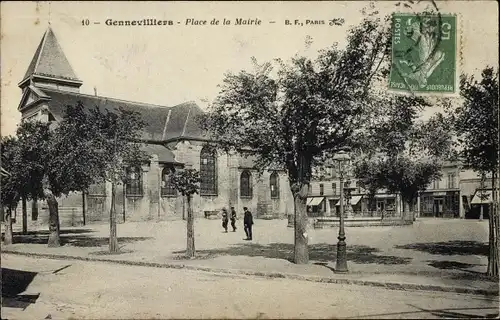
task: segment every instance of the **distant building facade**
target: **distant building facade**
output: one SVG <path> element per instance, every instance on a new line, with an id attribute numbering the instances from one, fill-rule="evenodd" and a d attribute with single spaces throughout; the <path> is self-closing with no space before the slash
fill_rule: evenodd
<path id="1" fill-rule="evenodd" d="M 488 217 L 489 205 L 492 200 L 491 194 L 492 190 L 491 177 L 487 175 L 483 178 L 475 172 L 469 169 L 464 169 L 460 162 L 445 162 L 441 170 L 441 178 L 430 183 L 424 191 L 420 192 L 414 204 L 415 217 L 457 218 L 469 218 L 474 219 L 479 218 L 482 206 L 484 218 Z M 403 209 L 402 199 L 399 194 L 391 194 L 384 190 L 378 190 L 372 199 L 368 193 L 355 178 L 350 178 L 346 176 L 344 180 L 344 189 L 349 188 L 350 199 L 344 203 L 351 204 L 355 216 L 380 216 L 387 215 L 391 216 L 400 215 Z M 309 191 L 308 206 L 308 213 L 310 217 L 327 216 L 338 216 L 340 204 L 340 180 L 335 169 L 327 168 L 329 178 L 313 180 Z"/>
<path id="2" fill-rule="evenodd" d="M 173 170 L 188 166 L 199 170 L 201 177 L 201 192 L 193 197 L 193 211 L 198 218 L 219 211 L 224 207 L 234 206 L 240 215 L 243 211 L 243 207 L 248 207 L 256 216 L 283 217 L 293 211 L 293 200 L 286 175 L 281 170 L 267 170 L 260 176 L 254 168 L 254 159 L 238 154 L 228 154 L 211 149 L 207 144 L 206 136 L 199 126 L 197 119 L 205 114 L 193 101 L 170 107 L 129 101 L 94 95 L 80 94 L 80 88 L 83 82 L 77 77 L 63 51 L 53 31 L 49 28 L 44 34 L 25 75 L 19 85 L 22 91 L 22 97 L 18 108 L 24 121 L 34 119 L 57 124 L 63 117 L 67 106 L 82 102 L 84 106 L 89 108 L 97 106 L 102 110 L 115 111 L 120 107 L 139 112 L 146 125 L 142 133 L 143 150 L 151 156 L 151 160 L 141 166 L 128 168 L 126 184 L 117 189 L 117 205 L 118 215 L 122 220 L 133 221 L 182 219 L 185 214 L 184 200 L 171 185 L 168 174 Z M 87 221 L 103 221 L 108 219 L 111 200 L 110 183 L 92 186 L 85 195 L 75 194 L 59 199 L 62 221 L 68 220 L 68 224 L 79 224 L 82 209 L 85 202 Z M 39 211 L 42 219 L 46 218 L 44 205 L 35 203 L 30 206 L 33 212 Z"/>
<path id="3" fill-rule="evenodd" d="M 430 183 L 425 191 L 420 192 L 419 198 L 419 215 L 422 217 L 439 217 L 456 218 L 463 217 L 460 202 L 460 189 L 459 180 L 461 168 L 458 163 L 454 163 L 446 162 L 441 169 L 441 178 Z"/>

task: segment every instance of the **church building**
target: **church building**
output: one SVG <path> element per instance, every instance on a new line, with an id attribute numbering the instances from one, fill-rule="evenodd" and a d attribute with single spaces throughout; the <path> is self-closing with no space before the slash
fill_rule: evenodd
<path id="1" fill-rule="evenodd" d="M 255 217 L 267 217 L 280 218 L 293 213 L 293 199 L 285 172 L 278 170 L 265 170 L 260 176 L 255 168 L 252 157 L 224 153 L 207 146 L 207 137 L 198 124 L 197 118 L 205 113 L 195 102 L 187 102 L 173 106 L 164 106 L 100 96 L 79 93 L 83 83 L 76 75 L 50 26 L 45 33 L 19 86 L 23 92 L 19 107 L 23 121 L 33 119 L 56 123 L 63 118 L 68 105 L 76 105 L 79 101 L 88 108 L 97 106 L 113 112 L 120 107 L 139 112 L 146 125 L 142 133 L 143 149 L 151 156 L 150 161 L 139 167 L 128 168 L 126 184 L 117 188 L 117 213 L 122 221 L 134 221 L 182 219 L 186 210 L 184 200 L 169 183 L 168 174 L 173 168 L 191 167 L 200 171 L 201 178 L 200 193 L 193 198 L 193 211 L 196 217 L 207 217 L 219 212 L 224 207 L 234 206 L 238 215 L 242 215 L 243 207 L 248 207 Z M 87 222 L 108 220 L 111 201 L 111 187 L 109 183 L 94 186 L 84 194 L 72 194 L 59 200 L 61 225 L 76 225 L 81 223 L 83 207 Z M 33 219 L 38 211 L 41 220 L 48 219 L 48 212 L 43 202 L 30 204 Z"/>

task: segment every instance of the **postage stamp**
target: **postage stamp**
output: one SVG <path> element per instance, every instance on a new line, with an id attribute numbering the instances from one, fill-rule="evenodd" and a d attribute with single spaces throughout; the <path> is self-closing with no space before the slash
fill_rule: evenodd
<path id="1" fill-rule="evenodd" d="M 414 94 L 453 94 L 457 92 L 457 16 L 440 14 L 418 14 L 394 13 L 392 23 L 392 59 L 389 83 L 389 91 L 410 92 Z"/>

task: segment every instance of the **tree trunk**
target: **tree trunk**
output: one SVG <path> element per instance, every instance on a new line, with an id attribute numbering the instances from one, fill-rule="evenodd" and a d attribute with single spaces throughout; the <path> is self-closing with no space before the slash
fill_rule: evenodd
<path id="1" fill-rule="evenodd" d="M 185 220 L 186 220 L 186 212 L 185 197 L 183 197 L 182 202 L 182 219 Z"/>
<path id="2" fill-rule="evenodd" d="M 490 214 L 489 219 L 489 249 L 488 260 L 487 275 L 490 276 L 494 277 L 498 275 L 498 267 L 497 260 L 496 256 L 497 252 L 495 245 L 495 231 L 494 220 L 493 215 Z"/>
<path id="3" fill-rule="evenodd" d="M 194 257 L 195 253 L 194 231 L 194 225 L 192 208 L 191 203 L 191 195 L 187 195 L 189 196 L 186 196 L 187 204 L 187 246 L 186 253 L 187 257 Z"/>
<path id="4" fill-rule="evenodd" d="M 500 251 L 499 253 L 500 248 L 499 244 L 500 226 L 499 210 L 498 203 L 498 196 L 496 200 L 496 209 L 493 215 L 493 235 L 494 233 L 493 239 L 495 254 L 495 265 L 492 269 L 495 273 L 492 275 L 498 278 L 499 274 L 499 267 Z"/>
<path id="5" fill-rule="evenodd" d="M 402 210 L 400 219 L 401 218 L 403 221 L 405 218 L 405 217 L 407 210 L 407 205 L 408 205 L 407 201 L 402 198 L 401 200 L 401 204 Z"/>
<path id="6" fill-rule="evenodd" d="M 86 224 L 86 213 L 87 209 L 86 192 L 84 191 L 82 191 L 82 216 L 83 222 L 82 220 L 84 227 Z"/>
<path id="7" fill-rule="evenodd" d="M 27 208 L 26 197 L 23 196 L 22 199 L 22 233 L 25 234 L 27 233 Z"/>
<path id="8" fill-rule="evenodd" d="M 126 215 L 127 205 L 126 188 L 126 181 L 123 181 L 122 186 L 123 184 L 123 191 L 122 193 L 123 197 L 122 201 L 123 200 L 122 214 L 123 222 L 124 224 L 126 221 Z"/>
<path id="9" fill-rule="evenodd" d="M 493 230 L 494 235 L 493 239 L 495 251 L 495 263 L 494 268 L 491 269 L 494 271 L 493 276 L 497 278 L 499 277 L 499 269 L 500 261 L 499 263 L 500 254 L 499 249 L 500 251 L 499 243 L 500 227 L 499 222 L 500 224 L 498 203 L 497 201 L 497 205 L 496 212 L 493 216 Z"/>
<path id="10" fill-rule="evenodd" d="M 297 264 L 307 264 L 309 261 L 308 244 L 307 225 L 308 221 L 307 214 L 307 196 L 309 185 L 308 183 L 302 183 L 299 191 L 294 194 L 295 218 L 295 225 L 294 232 L 295 230 L 294 245 L 294 262 Z"/>
<path id="11" fill-rule="evenodd" d="M 488 260 L 487 275 L 493 277 L 498 277 L 498 240 L 498 233 L 497 222 L 498 220 L 496 216 L 498 215 L 497 211 L 496 202 L 497 201 L 495 193 L 495 172 L 492 172 L 492 204 L 490 205 L 489 220 L 489 249 Z M 481 209 L 482 211 L 482 204 Z"/>
<path id="12" fill-rule="evenodd" d="M 119 248 L 117 236 L 116 213 L 116 184 L 113 180 L 111 187 L 111 196 L 110 221 L 110 230 L 109 245 L 109 249 L 110 253 L 115 253 L 119 252 Z"/>
<path id="13" fill-rule="evenodd" d="M 38 218 L 38 205 L 37 200 L 35 197 L 32 201 L 32 211 L 31 213 L 32 217 L 32 221 L 36 221 Z"/>
<path id="14" fill-rule="evenodd" d="M 4 245 L 9 245 L 13 243 L 12 223 L 12 211 L 10 207 L 7 207 L 6 213 L 5 216 L 5 228 L 4 241 Z"/>
<path id="15" fill-rule="evenodd" d="M 49 191 L 50 192 L 46 192 L 46 199 L 49 210 L 49 230 L 48 247 L 58 247 L 61 245 L 60 240 L 60 228 L 58 210 L 58 203 L 53 193 Z"/>

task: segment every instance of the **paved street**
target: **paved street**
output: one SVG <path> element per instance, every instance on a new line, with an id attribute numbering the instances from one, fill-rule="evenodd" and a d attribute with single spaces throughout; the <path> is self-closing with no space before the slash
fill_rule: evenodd
<path id="1" fill-rule="evenodd" d="M 101 263 L 51 260 L 2 255 L 3 292 L 7 294 L 12 283 L 16 280 L 18 298 L 3 298 L 2 319 L 42 319 L 50 315 L 52 319 L 69 318 L 218 318 L 428 318 L 485 316 L 497 312 L 498 298 L 437 292 L 396 291 L 362 286 L 348 286 L 279 279 L 267 279 L 224 275 L 180 270 L 125 266 Z"/>

